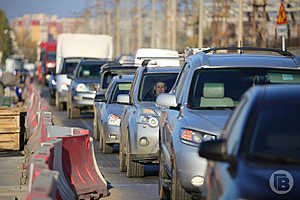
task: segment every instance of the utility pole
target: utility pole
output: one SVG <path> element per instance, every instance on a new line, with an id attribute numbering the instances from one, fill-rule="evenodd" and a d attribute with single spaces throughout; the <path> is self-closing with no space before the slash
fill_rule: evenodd
<path id="1" fill-rule="evenodd" d="M 125 50 L 126 54 L 129 54 L 130 52 L 130 32 L 129 34 L 130 30 L 129 32 L 130 28 L 130 25 L 129 10 L 130 9 L 129 0 L 126 0 L 126 39 L 125 44 L 126 48 L 125 46 L 126 49 Z"/>
<path id="2" fill-rule="evenodd" d="M 173 10 L 172 15 L 172 49 L 176 50 L 176 18 L 177 4 L 176 0 L 173 0 L 172 3 L 172 12 Z"/>
<path id="3" fill-rule="evenodd" d="M 170 0 L 165 0 L 164 3 L 164 24 L 163 22 L 164 28 L 163 26 L 164 34 L 164 47 L 169 49 L 170 47 L 171 49 L 170 41 L 171 41 L 170 39 L 171 35 L 169 25 L 170 22 L 169 17 L 169 9 L 168 9 L 170 4 L 169 3 Z"/>
<path id="4" fill-rule="evenodd" d="M 156 0 L 152 0 L 152 31 L 151 42 L 151 46 L 152 48 L 156 48 Z"/>
<path id="5" fill-rule="evenodd" d="M 199 0 L 199 16 L 198 31 L 199 36 L 198 37 L 198 48 L 202 48 L 203 46 L 203 20 L 204 22 L 203 13 L 204 11 L 203 6 L 203 0 Z"/>
<path id="6" fill-rule="evenodd" d="M 256 25 L 257 27 L 256 22 L 257 9 L 256 0 L 253 0 L 253 17 L 252 32 L 252 40 L 253 46 L 256 46 Z"/>
<path id="7" fill-rule="evenodd" d="M 142 46 L 142 19 L 141 4 L 141 0 L 136 0 L 137 2 L 137 49 L 141 48 Z"/>
<path id="8" fill-rule="evenodd" d="M 116 2 L 116 56 L 120 56 L 121 55 L 120 46 L 120 0 L 115 0 Z"/>
<path id="9" fill-rule="evenodd" d="M 238 29 L 238 39 L 237 43 L 238 42 L 237 46 L 240 47 L 244 46 L 243 45 L 243 0 L 239 0 L 239 14 Z"/>

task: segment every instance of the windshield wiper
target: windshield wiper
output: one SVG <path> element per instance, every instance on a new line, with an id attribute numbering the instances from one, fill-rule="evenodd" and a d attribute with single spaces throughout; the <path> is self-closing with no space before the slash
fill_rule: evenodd
<path id="1" fill-rule="evenodd" d="M 252 159 L 262 161 L 272 162 L 276 163 L 287 164 L 300 164 L 300 160 L 292 159 L 294 158 L 283 157 L 271 155 L 264 154 L 252 153 L 254 154 L 250 154 L 246 157 L 249 159 Z"/>
<path id="2" fill-rule="evenodd" d="M 236 107 L 232 107 L 226 106 L 228 107 L 195 107 L 192 109 L 206 110 L 222 110 L 231 109 L 231 110 L 235 108 Z"/>

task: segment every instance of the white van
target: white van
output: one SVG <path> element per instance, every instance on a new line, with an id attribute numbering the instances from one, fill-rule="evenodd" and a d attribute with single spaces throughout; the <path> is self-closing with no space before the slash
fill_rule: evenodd
<path id="1" fill-rule="evenodd" d="M 180 62 L 179 55 L 178 51 L 174 50 L 165 49 L 147 48 L 140 48 L 142 49 L 138 49 L 135 53 L 134 59 L 136 64 L 142 64 L 143 61 L 148 59 L 156 61 L 157 65 L 162 66 L 180 66 Z"/>
<path id="2" fill-rule="evenodd" d="M 112 37 L 108 35 L 84 34 L 76 34 L 66 33 L 58 35 L 57 41 L 56 62 L 56 106 L 57 110 L 63 110 L 63 104 L 66 104 L 68 91 L 71 80 L 67 78 L 67 74 L 73 72 L 78 62 L 83 58 L 91 58 L 107 60 L 112 60 L 113 56 L 113 44 Z"/>

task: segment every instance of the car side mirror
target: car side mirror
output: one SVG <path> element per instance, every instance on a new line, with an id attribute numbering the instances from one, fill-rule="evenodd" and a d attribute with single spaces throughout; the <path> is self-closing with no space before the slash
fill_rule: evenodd
<path id="1" fill-rule="evenodd" d="M 105 95 L 106 94 L 96 94 L 94 101 L 97 102 L 106 102 Z"/>
<path id="2" fill-rule="evenodd" d="M 159 94 L 159 95 L 156 100 L 156 104 L 160 105 L 158 106 L 167 107 L 177 107 L 177 104 L 175 95 L 166 93 L 163 93 Z"/>
<path id="3" fill-rule="evenodd" d="M 71 74 L 67 74 L 67 78 L 72 79 L 74 79 L 74 76 Z"/>
<path id="4" fill-rule="evenodd" d="M 207 159 L 210 160 L 225 162 L 232 162 L 233 160 L 233 156 L 227 154 L 227 140 L 223 138 L 218 138 L 220 139 L 205 141 L 201 142 L 199 148 L 199 156 Z"/>
<path id="5" fill-rule="evenodd" d="M 117 102 L 120 104 L 129 104 L 130 103 L 130 99 L 128 94 L 119 94 L 117 97 Z"/>

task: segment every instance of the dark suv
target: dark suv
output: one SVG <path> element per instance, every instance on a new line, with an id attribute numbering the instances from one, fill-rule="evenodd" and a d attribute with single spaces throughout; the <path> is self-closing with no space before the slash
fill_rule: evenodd
<path id="1" fill-rule="evenodd" d="M 206 195 L 207 199 L 299 199 L 300 195 L 299 187 L 300 175 L 300 125 L 299 121 L 300 103 L 300 72 L 288 75 L 289 80 L 299 84 L 297 85 L 277 85 L 259 86 L 251 88 L 243 97 L 228 121 L 225 128 L 222 138 L 212 141 L 207 141 L 200 144 L 199 151 L 200 156 L 209 160 L 206 172 Z"/>
<path id="2" fill-rule="evenodd" d="M 94 99 L 96 95 L 96 90 L 99 88 L 100 72 L 102 66 L 109 61 L 104 60 L 92 59 L 82 59 L 74 70 L 73 75 L 68 75 L 68 78 L 72 79 L 68 93 L 67 110 L 67 114 L 69 118 L 79 118 L 81 110 L 93 111 Z"/>
<path id="3" fill-rule="evenodd" d="M 170 94 L 161 94 L 155 102 L 161 106 L 160 153 L 160 196 L 162 199 L 167 198 L 171 191 L 171 199 L 190 199 L 192 195 L 199 195 L 203 190 L 204 180 L 207 164 L 207 160 L 198 156 L 198 145 L 202 141 L 218 138 L 234 107 L 238 104 L 243 93 L 254 85 L 293 83 L 299 78 L 300 68 L 299 58 L 290 53 L 285 51 L 269 49 L 249 48 L 222 48 L 205 50 L 187 58 L 173 89 Z M 235 51 L 239 50 L 241 53 L 216 54 L 217 50 Z M 244 53 L 248 50 L 251 51 L 262 51 L 264 55 Z M 270 55 L 266 53 L 276 53 L 276 55 Z"/>

